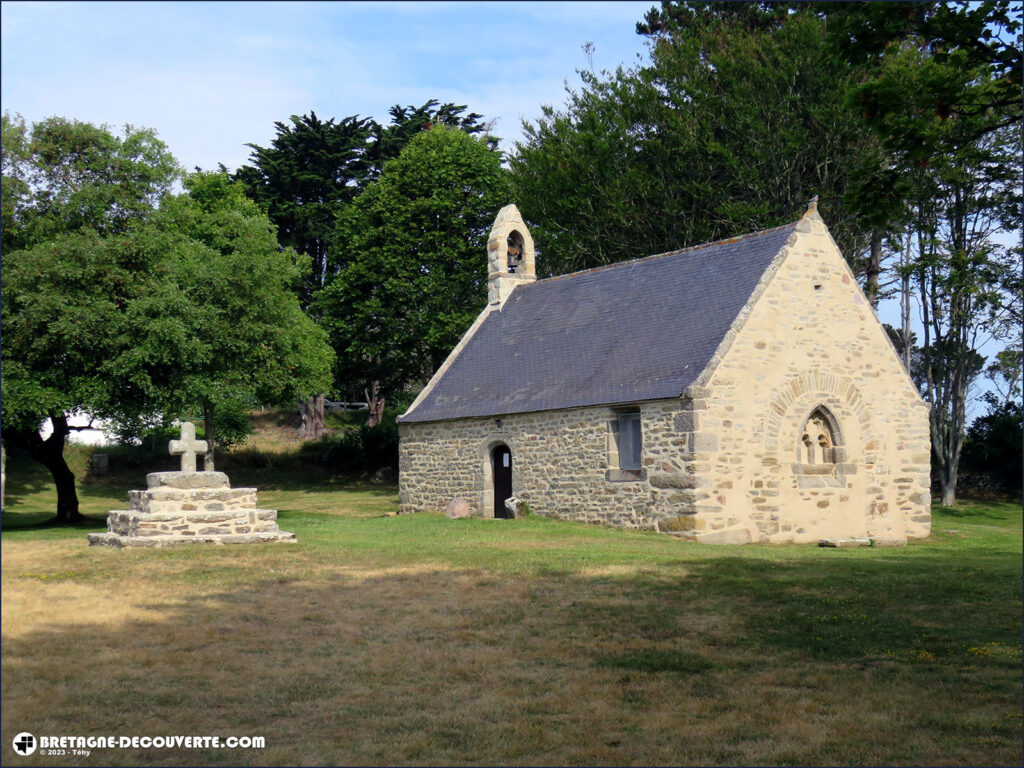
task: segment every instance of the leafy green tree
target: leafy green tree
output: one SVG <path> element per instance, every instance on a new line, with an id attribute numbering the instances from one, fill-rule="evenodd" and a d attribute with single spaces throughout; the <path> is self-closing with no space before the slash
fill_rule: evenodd
<path id="1" fill-rule="evenodd" d="M 128 139 L 144 139 L 148 150 L 128 182 L 109 175 L 133 167 L 116 159 L 125 155 L 121 141 L 100 129 L 64 120 L 43 123 L 44 151 L 35 152 L 36 129 L 23 132 L 27 140 L 14 167 L 33 180 L 9 212 L 13 233 L 23 247 L 2 250 L 2 327 L 4 350 L 2 385 L 3 439 L 25 450 L 52 473 L 57 489 L 57 520 L 70 523 L 80 518 L 74 478 L 63 457 L 70 416 L 78 411 L 124 424 L 158 420 L 158 414 L 202 403 L 210 408 L 209 436 L 214 436 L 213 411 L 225 397 L 246 393 L 268 400 L 327 385 L 331 354 L 316 326 L 301 312 L 295 292 L 301 274 L 292 251 L 279 249 L 267 216 L 222 174 L 196 174 L 185 181 L 189 194 L 163 198 L 160 209 L 146 208 L 169 184 L 178 166 L 150 131 Z M 111 155 L 107 175 L 76 170 L 88 145 L 88 168 L 101 168 L 100 147 Z M 39 427 L 48 418 L 54 429 L 44 441 Z M 110 195 L 109 185 L 134 192 L 134 196 Z M 71 128 L 54 139 L 53 124 Z M 69 165 L 67 172 L 47 166 L 51 161 Z M 80 205 L 53 201 L 78 200 Z M 51 178 L 56 190 L 44 185 Z"/>
<path id="2" fill-rule="evenodd" d="M 780 224 L 798 217 L 815 194 L 841 248 L 849 257 L 868 248 L 874 234 L 883 232 L 889 215 L 878 217 L 879 200 L 863 205 L 864 191 L 886 166 L 876 138 L 844 108 L 844 94 L 857 80 L 857 70 L 825 47 L 826 19 L 806 8 L 790 12 L 770 4 L 664 3 L 638 30 L 650 38 L 648 64 L 601 75 L 582 71 L 582 88 L 570 92 L 564 112 L 547 109 L 539 121 L 524 126 L 524 137 L 511 161 L 517 203 L 532 226 L 545 272 L 555 273 L 612 262 Z"/>
<path id="3" fill-rule="evenodd" d="M 55 117 L 36 123 L 29 132 L 22 119 L 4 113 L 3 120 L 4 228 L 2 241 L 4 250 L 25 248 L 65 233 L 90 228 L 102 235 L 119 233 L 148 213 L 171 187 L 180 172 L 176 161 L 151 130 L 125 126 L 122 137 L 116 136 L 106 127 Z"/>
<path id="4" fill-rule="evenodd" d="M 303 116 L 291 115 L 290 124 L 275 122 L 276 135 L 270 147 L 247 144 L 252 149 L 251 164 L 238 169 L 233 178 L 243 183 L 250 196 L 264 207 L 277 228 L 280 241 L 311 259 L 312 268 L 304 287 L 303 297 L 306 304 L 323 282 L 327 261 L 330 234 L 339 208 L 354 198 L 370 170 L 366 152 L 374 125 L 369 119 L 350 116 L 336 122 L 334 118 L 324 121 L 312 112 Z"/>
<path id="5" fill-rule="evenodd" d="M 390 109 L 391 122 L 384 126 L 369 118 L 347 117 L 338 122 L 333 119 L 322 121 L 314 114 L 291 117 L 291 124 L 275 123 L 277 134 L 269 148 L 252 144 L 251 165 L 241 167 L 233 177 L 244 184 L 250 195 L 266 209 L 279 230 L 280 241 L 312 259 L 312 270 L 307 273 L 302 292 L 304 306 L 308 307 L 314 295 L 323 285 L 329 266 L 338 269 L 338 259 L 328 257 L 336 216 L 367 185 L 379 176 L 385 162 L 395 157 L 416 134 L 435 124 L 449 125 L 473 134 L 485 130 L 477 113 L 463 114 L 466 107 L 432 100 L 419 107 L 396 105 Z M 316 393 L 300 402 L 301 436 L 312 440 L 324 432 L 324 394 Z"/>
<path id="6" fill-rule="evenodd" d="M 417 134 L 436 125 L 441 125 L 459 129 L 470 135 L 484 134 L 488 147 L 496 151 L 499 139 L 489 135 L 489 125 L 481 122 L 483 116 L 478 113 L 463 114 L 468 106 L 449 103 L 441 104 L 435 99 L 431 99 L 419 107 L 395 105 L 389 109 L 390 122 L 386 124 L 373 123 L 372 129 L 373 139 L 368 151 L 369 167 L 368 180 L 372 181 L 379 177 L 386 162 L 397 157 L 405 147 Z"/>
<path id="7" fill-rule="evenodd" d="M 508 200 L 508 188 L 499 153 L 490 150 L 485 142 L 457 129 L 438 126 L 416 135 L 398 157 L 386 164 L 378 181 L 366 188 L 340 216 L 331 251 L 339 268 L 319 295 L 315 306 L 337 352 L 336 381 L 362 386 L 371 405 L 370 424 L 379 420 L 386 397 L 393 397 L 410 384 L 424 381 L 439 365 L 486 302 L 486 239 L 496 211 Z"/>
<path id="8" fill-rule="evenodd" d="M 1011 327 L 1001 321 L 1007 298 L 1003 292 L 1007 273 L 1020 269 L 1014 250 L 1001 245 L 996 237 L 1005 231 L 1002 216 L 1004 197 L 1016 195 L 1016 172 L 1008 158 L 1017 152 L 1015 137 L 1003 130 L 989 134 L 981 141 L 934 160 L 917 174 L 914 184 L 918 198 L 914 201 L 913 236 L 918 252 L 907 268 L 915 289 L 923 327 L 919 363 L 919 381 L 923 396 L 931 405 L 930 414 L 933 463 L 944 505 L 955 504 L 957 475 L 964 439 L 970 388 L 986 362 L 978 350 L 988 338 L 1004 336 Z M 1019 325 L 1009 338 L 1019 339 Z M 963 130 L 971 131 L 971 124 L 960 124 Z"/>
<path id="9" fill-rule="evenodd" d="M 161 293 L 139 303 L 141 345 L 161 358 L 160 390 L 166 395 L 166 407 L 178 410 L 195 404 L 202 408 L 208 450 L 205 467 L 213 470 L 217 410 L 233 411 L 238 399 L 277 404 L 296 396 L 304 398 L 329 386 L 332 357 L 324 332 L 301 309 L 297 294 L 307 262 L 291 249 L 280 249 L 273 226 L 260 207 L 246 196 L 242 184 L 232 182 L 226 173 L 196 173 L 185 178 L 186 194 L 168 198 L 146 226 L 138 228 L 137 237 L 174 254 L 166 262 L 166 282 Z"/>
<path id="10" fill-rule="evenodd" d="M 1001 128 L 1019 124 L 1022 116 L 1022 21 L 1020 4 L 1011 0 L 903 2 L 819 3 L 816 7 L 830 17 L 830 44 L 849 61 L 865 68 L 865 78 L 850 94 L 850 102 L 876 130 L 883 141 L 907 168 L 966 146 Z M 906 67 L 899 65 L 908 50 L 920 53 L 918 66 Z M 947 130 L 949 123 L 969 121 L 972 130 Z"/>
<path id="11" fill-rule="evenodd" d="M 74 478 L 63 457 L 71 415 L 82 410 L 98 417 L 134 417 L 152 407 L 146 372 L 121 356 L 132 329 L 127 311 L 132 302 L 156 289 L 159 279 L 158 257 L 149 251 L 133 247 L 129 228 L 149 214 L 178 176 L 178 166 L 164 144 L 150 131 L 126 127 L 120 138 L 104 127 L 53 117 L 28 128 L 21 118 L 3 117 L 2 330 L 3 341 L 2 410 L 4 440 L 23 449 L 52 473 L 57 489 L 57 520 L 68 523 L 80 518 Z M 39 429 L 48 418 L 54 429 L 44 441 Z"/>

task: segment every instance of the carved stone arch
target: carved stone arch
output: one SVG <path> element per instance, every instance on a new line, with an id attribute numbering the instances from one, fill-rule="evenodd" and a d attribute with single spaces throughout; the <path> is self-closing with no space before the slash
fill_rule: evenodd
<path id="1" fill-rule="evenodd" d="M 533 239 L 515 204 L 506 206 L 500 210 L 495 220 L 488 238 L 488 266 L 489 278 L 493 279 L 503 275 L 515 274 L 519 280 L 531 280 L 535 278 L 535 249 Z M 509 270 L 513 265 L 515 270 Z M 510 254 L 510 245 L 513 250 Z"/>
<path id="2" fill-rule="evenodd" d="M 792 449 L 798 437 L 795 433 L 816 409 L 823 408 L 834 434 L 839 436 L 842 462 L 848 462 L 850 457 L 849 434 L 856 431 L 863 449 L 862 461 L 868 465 L 874 464 L 880 442 L 872 424 L 871 413 L 858 389 L 850 380 L 834 374 L 814 371 L 795 377 L 774 392 L 763 420 L 764 454 L 766 463 L 781 463 L 793 460 Z"/>

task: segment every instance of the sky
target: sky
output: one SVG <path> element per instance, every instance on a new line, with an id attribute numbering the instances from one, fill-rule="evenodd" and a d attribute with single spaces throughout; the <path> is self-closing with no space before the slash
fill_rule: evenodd
<path id="1" fill-rule="evenodd" d="M 578 69 L 609 70 L 634 64 L 647 51 L 634 26 L 657 1 L 634 2 L 0 2 L 0 108 L 35 122 L 54 115 L 120 128 L 125 124 L 155 129 L 185 169 L 215 169 L 220 162 L 232 171 L 248 161 L 251 143 L 268 147 L 275 135 L 274 123 L 314 111 L 322 119 L 359 115 L 387 122 L 389 108 L 395 104 L 418 106 L 432 98 L 463 105 L 495 122 L 492 131 L 507 152 L 521 135 L 521 121 L 539 118 L 542 105 L 564 106 L 566 85 L 578 86 Z M 879 314 L 884 321 L 899 326 L 898 301 L 883 301 Z"/>
<path id="2" fill-rule="evenodd" d="M 565 84 L 578 85 L 577 69 L 613 69 L 620 64 L 631 65 L 646 48 L 634 25 L 656 1 L 634 2 L 0 2 L 0 107 L 33 122 L 55 115 L 120 128 L 125 124 L 154 129 L 185 168 L 214 169 L 220 162 L 232 170 L 247 162 L 251 150 L 246 144 L 269 145 L 275 134 L 274 123 L 314 111 L 322 119 L 359 115 L 385 122 L 394 104 L 419 106 L 431 98 L 463 105 L 495 122 L 493 131 L 507 151 L 520 135 L 521 120 L 539 117 L 542 104 L 564 105 Z M 592 56 L 583 51 L 586 43 L 593 44 Z"/>

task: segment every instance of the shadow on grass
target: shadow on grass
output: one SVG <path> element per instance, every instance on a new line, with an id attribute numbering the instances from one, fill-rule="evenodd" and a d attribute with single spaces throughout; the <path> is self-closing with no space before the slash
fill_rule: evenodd
<path id="1" fill-rule="evenodd" d="M 976 502 L 972 500 L 959 501 L 956 507 L 935 506 L 935 510 L 945 516 L 968 522 L 974 522 L 1011 525 L 1020 523 L 1021 507 L 1019 503 L 1005 502 Z"/>
<path id="2" fill-rule="evenodd" d="M 64 523 L 58 522 L 52 513 L 1 513 L 0 518 L 0 527 L 4 534 L 16 534 L 53 531 L 64 531 L 74 534 L 79 532 L 84 533 L 92 532 L 106 529 L 106 517 L 100 518 L 90 515 L 84 516 L 82 520 L 74 523 Z"/>
<path id="3" fill-rule="evenodd" d="M 26 702 L 19 690 L 45 693 L 32 671 L 60 667 L 40 731 L 151 732 L 153 723 L 195 723 L 196 713 L 215 713 L 220 732 L 267 732 L 277 762 L 404 763 L 608 763 L 593 733 L 612 734 L 634 763 L 774 763 L 785 749 L 795 763 L 1011 764 L 1020 757 L 1019 719 L 989 724 L 978 742 L 978 713 L 1019 711 L 1020 556 L 1012 552 L 955 556 L 902 552 L 868 559 L 811 549 L 795 561 L 780 563 L 740 555 L 697 561 L 683 548 L 677 563 L 660 571 L 619 577 L 529 576 L 510 580 L 499 572 L 424 568 L 414 573 L 347 576 L 342 570 L 326 570 L 311 584 L 300 545 L 244 558 L 245 583 L 215 592 L 190 590 L 190 582 L 235 567 L 231 551 L 147 552 L 133 561 L 116 552 L 99 553 L 102 561 L 145 574 L 139 562 L 177 563 L 181 599 L 144 605 L 154 618 L 91 625 L 88 633 L 55 615 L 43 629 L 5 638 L 4 678 L 18 708 Z M 775 704 L 781 695 L 829 716 L 816 729 L 789 722 Z M 187 754 L 197 764 L 260 762 L 261 756 L 225 752 Z M 126 751 L 114 757 L 124 763 L 175 764 L 183 755 Z M 756 751 L 736 736 L 736 726 L 760 728 L 765 734 Z M 866 719 L 870 721 L 872 754 L 859 758 Z M 330 728 L 308 727 L 331 712 Z M 464 738 L 451 742 L 453 722 Z"/>

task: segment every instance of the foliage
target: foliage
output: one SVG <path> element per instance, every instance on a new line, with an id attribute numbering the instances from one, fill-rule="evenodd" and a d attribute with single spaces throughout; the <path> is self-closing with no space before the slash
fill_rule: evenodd
<path id="1" fill-rule="evenodd" d="M 280 242 L 311 258 L 312 265 L 304 295 L 306 302 L 322 283 L 326 265 L 329 237 L 337 211 L 353 198 L 369 173 L 369 163 L 366 156 L 367 142 L 372 133 L 371 120 L 350 115 L 336 123 L 333 118 L 322 122 L 312 110 L 309 115 L 292 115 L 290 125 L 275 121 L 276 135 L 270 147 L 248 144 L 253 149 L 251 164 L 238 169 L 234 178 L 244 184 L 249 195 L 264 207 L 277 228 Z"/>
<path id="2" fill-rule="evenodd" d="M 3 115 L 4 186 L 2 248 L 2 335 L 4 342 L 2 409 L 5 441 L 18 445 L 50 469 L 58 488 L 57 518 L 67 523 L 79 518 L 73 475 L 62 455 L 64 443 L 71 430 L 67 418 L 78 410 L 100 417 L 135 417 L 152 409 L 149 383 L 141 355 L 130 353 L 134 342 L 130 307 L 157 291 L 160 280 L 159 256 L 130 239 L 130 227 L 145 217 L 177 177 L 178 169 L 173 157 L 151 131 L 126 128 L 121 139 L 104 128 L 53 117 L 28 128 L 22 120 Z M 48 417 L 54 429 L 45 441 L 38 429 Z"/>
<path id="3" fill-rule="evenodd" d="M 152 133 L 127 129 L 124 140 L 87 124 L 53 118 L 28 130 L 4 116 L 4 131 L 27 139 L 13 145 L 23 154 L 4 159 L 4 164 L 29 180 L 16 204 L 4 209 L 11 228 L 3 249 L 3 437 L 21 446 L 49 468 L 58 485 L 58 517 L 67 523 L 78 517 L 74 478 L 62 455 L 70 414 L 79 411 L 134 427 L 159 422 L 160 414 L 203 405 L 211 410 L 206 429 L 213 434 L 212 409 L 227 399 L 255 396 L 268 403 L 328 383 L 331 357 L 321 332 L 303 315 L 292 291 L 302 275 L 293 252 L 280 250 L 267 216 L 222 174 L 196 174 L 185 180 L 187 195 L 165 195 L 178 167 Z M 54 424 L 53 436 L 44 441 L 37 431 L 46 417 Z"/>
<path id="4" fill-rule="evenodd" d="M 1001 245 L 996 237 L 1008 225 L 1019 229 L 1020 219 L 1006 221 L 1006 199 L 1018 199 L 1017 172 L 1012 160 L 1019 148 L 1016 138 L 1005 130 L 994 132 L 952 154 L 937 159 L 913 175 L 912 224 L 918 253 L 906 268 L 922 311 L 922 344 L 916 360 L 917 375 L 923 396 L 931 405 L 930 413 L 933 466 L 940 484 L 944 504 L 952 505 L 966 422 L 966 410 L 971 386 L 986 362 L 978 350 L 989 337 L 1005 335 L 1011 326 L 1004 322 L 1007 300 L 1004 288 L 1007 274 L 1015 270 L 1014 250 Z M 973 124 L 962 119 L 957 129 L 971 133 Z"/>
<path id="5" fill-rule="evenodd" d="M 482 115 L 474 112 L 463 114 L 468 107 L 451 103 L 440 104 L 437 99 L 431 99 L 419 107 L 395 105 L 389 109 L 390 122 L 386 124 L 372 123 L 373 138 L 367 153 L 369 164 L 368 181 L 376 180 L 389 160 L 396 158 L 416 135 L 436 125 L 456 128 L 470 135 L 482 134 L 489 148 L 497 151 L 499 138 L 490 135 L 489 124 L 481 123 Z"/>
<path id="6" fill-rule="evenodd" d="M 371 389 L 375 384 L 390 397 L 401 392 L 408 384 L 424 382 L 437 368 L 482 307 L 486 296 L 486 239 L 494 213 L 507 199 L 507 186 L 499 155 L 482 142 L 457 129 L 438 127 L 417 135 L 397 158 L 387 164 L 379 180 L 367 188 L 340 216 L 331 251 L 339 270 L 320 293 L 315 307 L 338 353 L 336 381 Z"/>
<path id="7" fill-rule="evenodd" d="M 244 183 L 250 195 L 267 209 L 272 221 L 278 225 L 281 241 L 310 258 L 313 270 L 307 272 L 302 291 L 303 305 L 308 309 L 315 293 L 323 286 L 329 266 L 335 272 L 341 267 L 340 256 L 328 254 L 336 217 L 366 185 L 379 177 L 386 162 L 396 157 L 414 136 L 436 124 L 454 127 L 471 134 L 488 131 L 477 113 L 464 114 L 466 107 L 431 99 L 419 107 L 394 105 L 389 112 L 392 121 L 385 126 L 369 118 L 347 117 L 338 122 L 319 120 L 315 113 L 291 117 L 291 126 L 276 122 L 277 135 L 268 149 L 250 143 L 252 165 L 241 167 L 233 178 Z M 324 433 L 324 393 L 315 393 L 299 402 L 302 423 L 298 433 L 305 439 L 315 439 Z M 370 420 L 379 419 L 381 402 L 377 391 L 368 390 L 366 396 L 371 404 Z M 489 136 L 485 139 L 493 150 L 497 146 L 497 139 Z M 339 386 L 351 389 L 353 382 L 340 381 Z"/>
<path id="8" fill-rule="evenodd" d="M 176 364 L 170 371 L 174 391 L 183 404 L 247 396 L 265 404 L 277 404 L 293 396 L 313 393 L 329 382 L 330 355 L 323 332 L 300 310 L 296 294 L 305 264 L 291 249 L 280 249 L 268 217 L 223 173 L 194 173 L 185 180 L 186 194 L 167 199 L 149 226 L 137 234 L 154 242 L 175 243 L 175 258 L 169 262 L 167 294 L 138 308 L 141 316 L 152 322 L 159 316 L 173 325 L 173 334 L 158 328 L 152 341 L 161 343 Z"/>
<path id="9" fill-rule="evenodd" d="M 416 134 L 435 124 L 453 126 L 471 134 L 485 131 L 478 113 L 463 114 L 466 107 L 431 99 L 419 107 L 394 105 L 389 111 L 391 122 L 384 126 L 371 118 L 348 116 L 336 122 L 334 118 L 323 121 L 312 111 L 307 115 L 291 115 L 290 124 L 275 122 L 276 135 L 269 148 L 252 144 L 251 164 L 240 167 L 233 177 L 244 184 L 248 194 L 266 209 L 272 222 L 278 226 L 280 242 L 311 258 L 312 270 L 308 275 L 302 295 L 307 304 L 316 290 L 323 284 L 330 263 L 337 267 L 338 258 L 329 259 L 329 248 L 336 216 L 367 184 L 378 178 L 386 162 L 396 157 Z M 498 139 L 487 139 L 495 146 Z"/>
<path id="10" fill-rule="evenodd" d="M 866 191 L 885 166 L 876 141 L 865 125 L 844 108 L 844 95 L 857 82 L 858 70 L 835 56 L 826 45 L 826 21 L 807 7 L 790 13 L 773 5 L 686 3 L 664 3 L 659 22 L 638 27 L 650 40 L 649 64 L 599 75 L 581 71 L 582 89 L 570 92 L 564 113 L 548 107 L 538 122 L 524 125 L 524 137 L 511 161 L 516 200 L 531 225 L 548 274 L 623 260 L 785 223 L 799 216 L 815 194 L 843 252 L 850 255 L 866 247 L 872 231 L 885 226 L 897 201 L 866 200 Z"/>
<path id="11" fill-rule="evenodd" d="M 1004 493 L 1013 493 L 1019 497 L 1022 489 L 1022 470 L 1024 466 L 1022 423 L 1024 419 L 1024 411 L 1019 401 L 1000 402 L 988 392 L 988 412 L 974 420 L 968 429 L 962 455 L 962 464 L 966 474 L 973 479 L 979 476 L 985 478 L 987 484 Z"/>
<path id="12" fill-rule="evenodd" d="M 27 248 L 87 228 L 103 236 L 123 232 L 133 222 L 145 216 L 169 190 L 179 174 L 178 164 L 152 130 L 125 125 L 122 137 L 115 136 L 108 128 L 53 116 L 27 128 L 23 119 L 3 114 L 3 216 L 2 245 L 5 252 Z"/>
<path id="13" fill-rule="evenodd" d="M 905 3 L 873 2 L 818 4 L 830 19 L 830 43 L 850 61 L 866 66 L 868 74 L 850 95 L 850 104 L 864 115 L 906 169 L 927 162 L 945 153 L 954 152 L 1001 128 L 1020 123 L 1022 112 L 1020 85 L 1022 77 L 1020 5 L 1009 0 L 985 0 L 981 2 L 954 1 Z M 901 66 L 909 51 L 920 56 L 918 66 Z M 973 126 L 969 133 L 949 129 L 965 120 Z"/>

